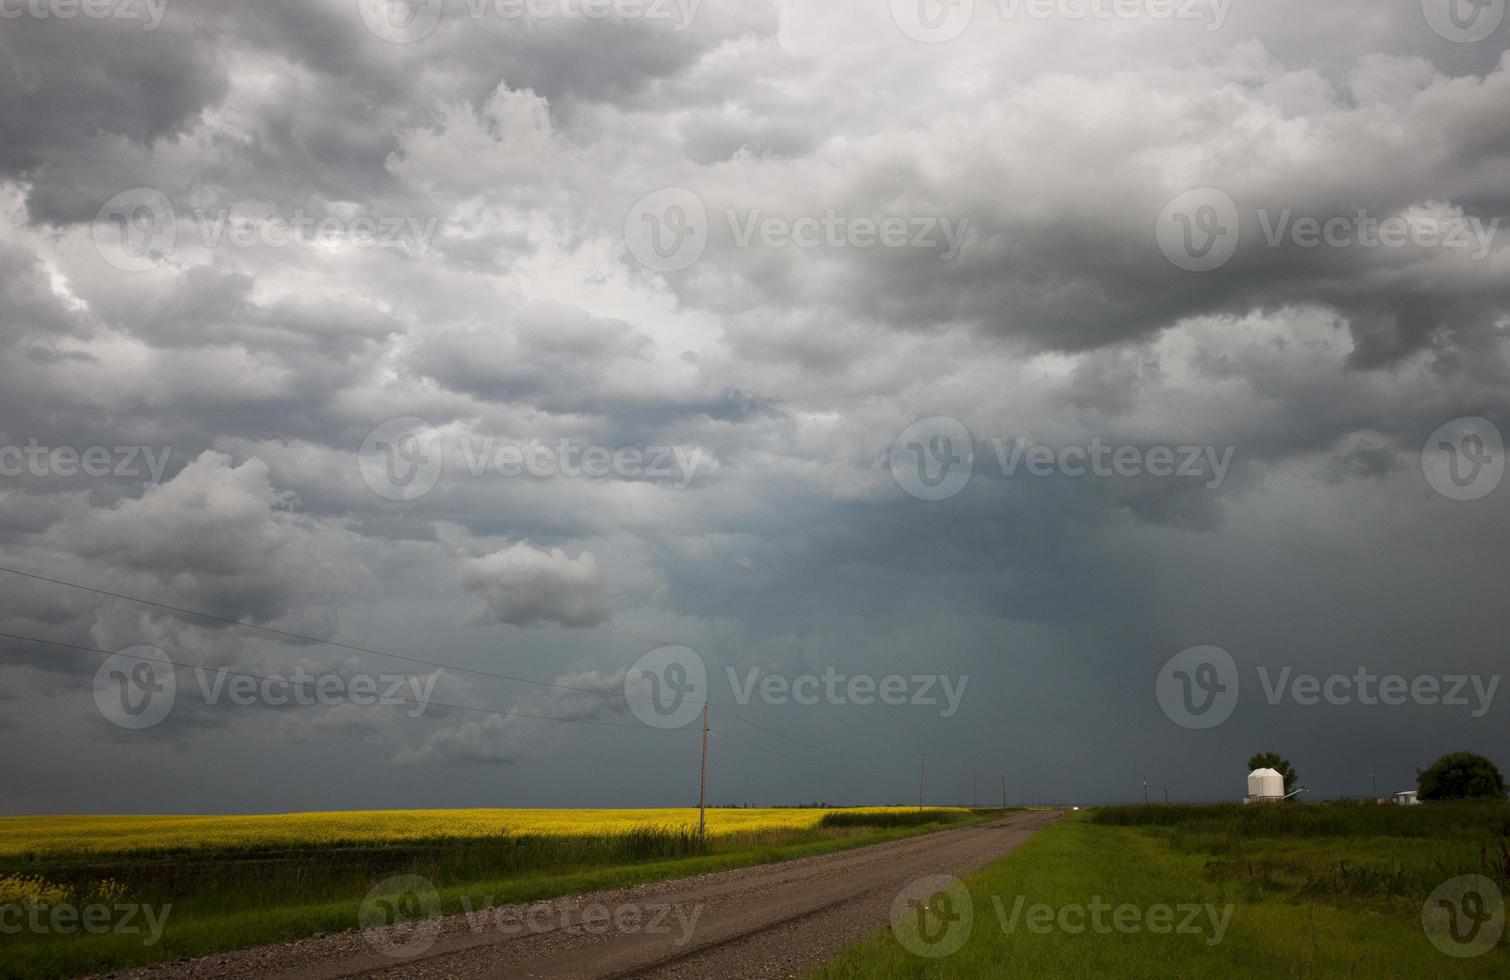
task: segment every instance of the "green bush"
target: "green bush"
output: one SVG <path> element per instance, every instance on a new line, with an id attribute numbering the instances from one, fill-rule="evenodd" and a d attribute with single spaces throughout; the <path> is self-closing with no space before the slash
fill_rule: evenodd
<path id="1" fill-rule="evenodd" d="M 1419 799 L 1432 801 L 1447 800 L 1504 800 L 1506 793 L 1505 780 L 1496 766 L 1485 757 L 1469 752 L 1455 752 L 1441 757 L 1418 777 Z"/>

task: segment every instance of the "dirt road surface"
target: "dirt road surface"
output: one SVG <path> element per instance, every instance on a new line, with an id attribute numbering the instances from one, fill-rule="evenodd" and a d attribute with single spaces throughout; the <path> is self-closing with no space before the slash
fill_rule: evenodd
<path id="1" fill-rule="evenodd" d="M 626 977 L 686 980 L 784 978 L 799 976 L 889 924 L 892 903 L 903 886 L 928 875 L 965 876 L 999 858 L 1060 817 L 1056 811 L 1028 811 L 988 823 L 838 853 L 525 905 L 480 908 L 415 925 L 350 932 L 145 968 L 116 976 L 155 980 L 256 977 L 283 980 L 333 980 L 350 977 L 415 978 L 543 978 L 582 980 Z"/>

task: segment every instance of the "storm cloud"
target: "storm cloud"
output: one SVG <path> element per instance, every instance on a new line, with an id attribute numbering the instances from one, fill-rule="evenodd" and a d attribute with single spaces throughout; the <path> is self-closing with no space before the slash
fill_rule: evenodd
<path id="1" fill-rule="evenodd" d="M 1510 430 L 1510 24 L 1473 38 L 1451 29 L 1439 1 L 1179 5 L 1201 16 L 1063 17 L 1083 5 L 973 4 L 971 20 L 932 35 L 886 0 L 629 5 L 614 17 L 512 15 L 513 5 L 449 0 L 396 27 L 364 0 L 166 3 L 159 19 L 17 15 L 0 25 L 0 316 L 0 564 L 99 592 L 0 573 L 0 631 L 69 645 L 0 638 L 0 722 L 10 811 L 686 803 L 698 733 L 640 722 L 622 696 L 625 673 L 647 650 L 685 645 L 707 663 L 711 701 L 738 716 L 716 725 L 710 793 L 717 801 L 908 801 L 921 752 L 939 800 L 965 801 L 974 774 L 1007 774 L 1012 794 L 1075 802 L 1134 798 L 1145 775 L 1185 800 L 1234 798 L 1252 752 L 1283 751 L 1319 796 L 1405 787 L 1437 753 L 1505 745 L 1506 706 L 1473 717 L 1450 706 L 1268 703 L 1254 672 L 1496 674 L 1502 659 L 1510 489 L 1490 479 L 1504 452 L 1458 419 Z M 249 671 L 398 672 L 437 678 L 438 709 L 410 718 L 399 705 L 237 710 L 197 703 L 186 680 L 170 719 L 145 734 L 109 725 L 91 694 L 103 653 L 141 644 L 181 662 Z M 970 676 L 951 718 L 915 705 L 735 702 L 726 673 Z M 1229 651 L 1243 685 L 1230 721 L 1192 729 L 1160 705 L 1159 672 L 1180 651 L 1205 644 Z M 951 458 L 971 470 L 956 486 L 936 469 Z"/>

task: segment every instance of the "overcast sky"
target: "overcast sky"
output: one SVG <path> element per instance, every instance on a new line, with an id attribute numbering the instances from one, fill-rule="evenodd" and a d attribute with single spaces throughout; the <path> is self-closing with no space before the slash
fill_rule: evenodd
<path id="1" fill-rule="evenodd" d="M 715 802 L 913 802 L 925 751 L 930 801 L 1012 799 L 1141 800 L 1144 777 L 1176 799 L 1238 799 L 1252 752 L 1281 751 L 1317 797 L 1413 788 L 1415 770 L 1452 749 L 1506 756 L 1510 510 L 1502 434 L 1510 428 L 1510 30 L 1503 0 L 1002 0 L 380 2 L 376 0 L 0 0 L 0 566 L 317 639 L 338 648 L 0 572 L 0 632 L 0 684 L 4 812 L 695 805 L 701 724 L 642 709 L 692 685 L 714 705 L 708 796 Z M 264 677 L 402 675 L 440 705 L 284 704 L 203 690 L 192 664 Z"/>

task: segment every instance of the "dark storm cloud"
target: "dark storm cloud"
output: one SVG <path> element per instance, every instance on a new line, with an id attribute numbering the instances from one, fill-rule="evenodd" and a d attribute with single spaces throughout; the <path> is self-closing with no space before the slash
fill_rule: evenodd
<path id="1" fill-rule="evenodd" d="M 88 221 L 111 195 L 133 186 L 158 186 L 182 205 L 213 187 L 296 206 L 312 194 L 345 201 L 379 194 L 393 185 L 384 161 L 397 147 L 396 128 L 422 121 L 442 99 L 481 101 L 502 82 L 540 91 L 563 105 L 629 98 L 655 80 L 683 73 L 713 46 L 728 38 L 771 28 L 772 15 L 708 18 L 710 29 L 683 31 L 645 23 L 530 24 L 490 15 L 471 18 L 464 3 L 453 4 L 442 30 L 419 45 L 388 45 L 365 28 L 355 1 L 166 3 L 162 20 L 149 30 L 135 20 L 9 18 L 0 37 L 0 55 L 14 86 L 0 114 L 0 173 L 31 183 L 28 205 L 32 221 L 60 224 Z M 232 96 L 232 71 L 258 72 L 266 89 L 244 103 Z M 154 163 L 153 154 L 176 144 L 171 160 Z"/>
<path id="2" fill-rule="evenodd" d="M 1318 305 L 1335 311 L 1351 328 L 1358 367 L 1387 366 L 1421 349 L 1436 334 L 1464 347 L 1494 328 L 1507 296 L 1497 233 L 1508 218 L 1502 176 L 1510 167 L 1510 128 L 1493 107 L 1510 97 L 1510 62 L 1501 60 L 1482 80 L 1436 77 L 1425 63 L 1379 62 L 1359 68 L 1335 87 L 1322 85 L 1297 106 L 1282 86 L 1302 74 L 1272 61 L 1238 79 L 1218 56 L 1172 86 L 1156 73 L 1045 85 L 1041 98 L 1025 107 L 995 97 L 989 123 L 947 119 L 909 140 L 879 138 L 855 148 L 841 179 L 779 196 L 771 186 L 719 187 L 705 194 L 717 228 L 724 210 L 769 193 L 766 214 L 903 215 L 969 219 L 968 235 L 957 259 L 941 260 L 938 249 L 854 250 L 824 254 L 795 248 L 752 255 L 715 239 L 716 257 L 739 269 L 771 302 L 849 307 L 905 330 L 951 324 L 976 326 L 989 336 L 1027 339 L 1034 347 L 1077 352 L 1153 334 L 1185 319 Z M 1271 244 L 1265 231 L 1308 216 L 1322 222 L 1366 212 L 1378 221 L 1422 206 L 1458 204 L 1470 228 L 1458 248 L 1305 248 L 1288 235 Z M 1233 261 L 1201 275 L 1177 268 L 1149 243 L 1160 212 L 1171 196 L 1213 184 L 1236 200 L 1243 235 Z M 1061 115 L 1102 100 L 1122 108 L 1117 124 L 1104 129 L 1059 126 Z M 1203 137 L 1211 142 L 1210 160 L 1186 167 L 1181 185 L 1165 163 Z M 1287 125 L 1286 116 L 1309 113 L 1309 131 Z M 877 211 L 877 201 L 894 202 L 895 211 Z M 838 165 L 831 151 L 816 157 Z"/>
<path id="3" fill-rule="evenodd" d="M 1247 755 L 1277 740 L 1328 793 L 1387 749 L 1402 780 L 1436 748 L 1503 744 L 1504 715 L 1306 713 L 1253 701 L 1204 740 L 1159 713 L 1153 676 L 1178 649 L 1216 642 L 1244 664 L 1496 670 L 1502 641 L 1506 491 L 1465 503 L 1431 490 L 1421 466 L 1428 437 L 1450 419 L 1482 415 L 1510 428 L 1510 253 L 1502 226 L 1482 249 L 1309 247 L 1265 238 L 1266 220 L 1421 214 L 1490 228 L 1510 217 L 1510 71 L 1503 35 L 1469 46 L 1434 35 L 1415 4 L 1240 4 L 1223 27 L 995 21 L 943 46 L 911 42 L 877 2 L 702 4 L 692 24 L 507 20 L 454 1 L 429 37 L 393 44 L 368 31 L 355 1 L 171 4 L 158 30 L 102 20 L 0 22 L 0 69 L 16 93 L 0 110 L 0 447 L 149 447 L 170 452 L 158 480 L 49 471 L 0 476 L 0 564 L 318 638 L 612 693 L 640 653 L 671 642 L 703 651 L 727 700 L 721 668 L 970 673 L 971 691 L 954 719 L 749 704 L 742 710 L 820 748 L 906 744 L 929 752 L 945 788 L 967 778 L 966 756 L 1063 794 L 1126 796 L 1126 770 L 1188 757 L 1190 795 L 1233 796 Z M 508 803 L 658 805 L 683 799 L 675 735 L 528 720 L 528 713 L 629 723 L 623 702 L 409 664 L 464 710 L 226 709 L 189 700 L 144 740 L 104 723 L 89 690 L 98 655 L 0 643 L 4 716 L 32 750 L 4 763 L 17 810 L 475 804 L 477 766 L 509 766 Z M 108 650 L 148 643 L 190 662 L 253 671 L 406 669 L 399 663 L 0 574 L 0 629 Z M 1021 439 L 1046 447 L 1200 447 L 1233 455 L 1223 480 L 1003 472 L 997 449 Z M 740 246 L 731 224 L 828 216 L 948 219 L 962 235 L 956 257 L 931 248 Z M 699 463 L 689 479 L 508 474 L 473 465 L 480 447 L 499 444 L 679 450 Z M 712 220 L 707 253 L 684 271 L 651 272 L 625 248 L 626 217 L 639 197 L 667 186 L 694 190 Z M 899 432 L 933 415 L 957 418 L 971 433 L 975 472 L 958 496 L 930 502 L 906 494 L 886 462 Z M 1213 272 L 1186 272 L 1161 251 L 1155 225 L 1171 198 L 1210 185 L 1232 197 L 1243 232 L 1231 259 Z M 724 740 L 719 755 L 753 799 L 903 799 L 912 787 L 791 768 Z M 105 201 L 134 187 L 157 188 L 173 206 L 175 245 L 139 272 L 121 270 L 92 223 Z M 390 420 L 415 417 L 434 427 L 442 472 L 429 492 L 395 501 L 358 464 L 364 440 Z M 363 216 L 414 223 L 424 242 L 234 242 L 215 228 L 263 229 L 301 213 L 344 223 Z M 268 785 L 268 761 L 293 744 L 308 764 Z"/>
<path id="4" fill-rule="evenodd" d="M 39 169 L 109 147 L 112 140 L 141 145 L 185 131 L 202 109 L 223 97 L 230 85 L 212 46 L 200 43 L 193 30 L 175 13 L 156 30 L 146 31 L 138 24 L 121 20 L 80 19 L 66 23 L 24 17 L 7 19 L 0 40 L 0 53 L 14 89 L 0 113 L 0 123 L 8 137 L 0 154 L 0 169 L 13 176 L 33 174 Z"/>

